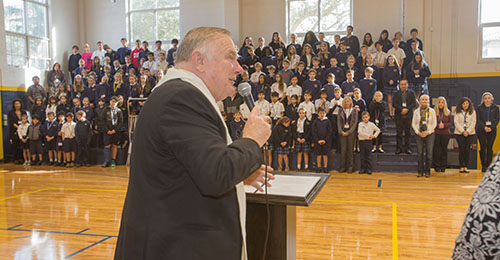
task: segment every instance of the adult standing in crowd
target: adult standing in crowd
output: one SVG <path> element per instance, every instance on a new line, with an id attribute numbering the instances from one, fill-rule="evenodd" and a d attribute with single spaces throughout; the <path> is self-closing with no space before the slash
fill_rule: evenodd
<path id="1" fill-rule="evenodd" d="M 412 125 L 414 131 L 416 135 L 417 151 L 418 155 L 418 177 L 421 177 L 425 175 L 426 178 L 430 177 L 430 170 L 432 162 L 434 141 L 435 137 L 434 133 L 437 123 L 436 114 L 433 108 L 430 108 L 429 101 L 430 97 L 424 93 L 419 99 L 419 107 L 415 110 L 413 114 Z"/>
<path id="2" fill-rule="evenodd" d="M 104 63 L 104 58 L 106 54 L 106 52 L 103 47 L 103 43 L 100 41 L 98 41 L 97 44 L 97 50 L 96 50 L 93 52 L 91 58 L 93 62 L 95 57 L 99 57 L 100 63 L 101 67 L 102 66 L 106 63 Z"/>
<path id="3" fill-rule="evenodd" d="M 353 26 L 349 25 L 347 27 L 346 33 L 347 31 L 347 35 L 340 40 L 346 43 L 347 49 L 350 53 L 356 57 L 359 55 L 360 47 L 360 45 L 359 40 L 357 36 L 353 35 Z"/>
<path id="4" fill-rule="evenodd" d="M 82 57 L 80 53 L 79 52 L 79 47 L 76 45 L 75 44 L 72 48 L 72 53 L 69 58 L 68 65 L 68 70 L 70 74 L 72 82 L 74 81 L 75 74 L 76 70 L 79 66 L 79 62 Z"/>
<path id="5" fill-rule="evenodd" d="M 22 148 L 20 147 L 21 141 L 19 138 L 17 131 L 18 128 L 21 123 L 21 119 L 22 115 L 27 115 L 26 111 L 23 109 L 23 105 L 20 99 L 15 99 L 12 103 L 12 109 L 8 113 L 9 135 L 9 140 L 11 145 L 13 157 L 13 161 L 18 164 L 21 164 L 23 161 L 22 152 Z"/>
<path id="6" fill-rule="evenodd" d="M 482 168 L 482 172 L 486 172 L 487 168 L 488 168 L 492 161 L 493 153 L 493 146 L 496 136 L 498 122 L 499 124 L 500 116 L 499 109 L 497 105 L 493 103 L 493 95 L 489 92 L 485 92 L 482 96 L 482 100 L 481 104 L 477 107 L 477 135 L 480 145 L 480 156 Z"/>
<path id="7" fill-rule="evenodd" d="M 172 39 L 171 42 L 172 47 L 168 50 L 167 57 L 167 61 L 169 65 L 170 66 L 174 66 L 175 64 L 174 54 L 177 50 L 178 43 L 179 43 L 177 39 Z"/>
<path id="8" fill-rule="evenodd" d="M 29 87 L 28 86 L 27 95 L 29 101 L 30 107 L 35 103 L 35 98 L 37 97 L 41 97 L 42 99 L 42 103 L 45 103 L 47 95 L 47 92 L 45 88 L 41 85 L 40 84 L 40 79 L 37 75 L 32 78 L 33 83 L 34 84 Z"/>
<path id="9" fill-rule="evenodd" d="M 473 142 L 475 133 L 477 119 L 475 110 L 470 99 L 466 97 L 460 99 L 456 107 L 454 118 L 454 124 L 455 128 L 454 132 L 459 148 L 459 157 L 460 173 L 469 173 L 468 168 L 470 158 L 470 154 L 471 146 Z"/>
<path id="10" fill-rule="evenodd" d="M 130 177 L 116 250 L 115 259 L 246 259 L 245 238 L 245 195 L 243 183 L 259 188 L 264 176 L 263 158 L 261 148 L 270 136 L 270 129 L 263 116 L 258 116 L 259 106 L 253 109 L 243 131 L 243 137 L 233 142 L 223 119 L 217 103 L 233 93 L 233 84 L 242 69 L 237 60 L 237 54 L 228 30 L 209 27 L 194 28 L 187 33 L 177 52 L 176 68 L 172 68 L 151 94 L 139 116 L 135 132 L 131 158 Z"/>
<path id="11" fill-rule="evenodd" d="M 399 85 L 400 89 L 394 94 L 393 101 L 393 105 L 395 109 L 395 118 L 397 133 L 397 149 L 396 154 L 404 153 L 411 154 L 410 145 L 410 140 L 411 134 L 410 130 L 413 111 L 417 104 L 415 94 L 413 91 L 408 89 L 408 80 L 401 80 Z"/>
<path id="12" fill-rule="evenodd" d="M 441 96 L 442 97 L 438 97 L 438 103 L 435 109 L 437 118 L 437 125 L 435 131 L 434 158 L 434 167 L 436 172 L 445 172 L 447 165 L 447 159 L 448 145 L 450 137 L 450 129 L 453 122 L 453 118 L 451 112 L 448 108 L 446 98 Z"/>

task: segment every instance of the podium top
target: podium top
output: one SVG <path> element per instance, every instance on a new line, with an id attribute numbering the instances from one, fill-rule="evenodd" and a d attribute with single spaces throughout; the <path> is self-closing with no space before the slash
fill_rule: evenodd
<path id="1" fill-rule="evenodd" d="M 309 206 L 331 176 L 328 174 L 310 173 L 282 172 L 284 173 L 275 174 L 276 179 L 271 181 L 270 182 L 272 186 L 268 188 L 268 198 L 269 204 L 276 205 L 308 206 Z M 254 203 L 265 204 L 266 200 L 265 193 L 257 191 L 256 189 L 250 186 L 245 186 L 245 189 L 247 197 L 247 202 Z"/>

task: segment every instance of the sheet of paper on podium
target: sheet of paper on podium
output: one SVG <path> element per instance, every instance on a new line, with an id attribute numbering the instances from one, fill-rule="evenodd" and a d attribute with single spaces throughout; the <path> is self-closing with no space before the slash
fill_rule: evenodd
<path id="1" fill-rule="evenodd" d="M 287 196 L 294 197 L 306 197 L 315 186 L 320 181 L 321 177 L 315 176 L 306 176 L 284 175 L 275 175 L 275 180 L 270 180 L 271 187 L 268 187 L 268 194 L 271 195 Z M 246 193 L 264 194 L 251 186 L 245 186 Z"/>

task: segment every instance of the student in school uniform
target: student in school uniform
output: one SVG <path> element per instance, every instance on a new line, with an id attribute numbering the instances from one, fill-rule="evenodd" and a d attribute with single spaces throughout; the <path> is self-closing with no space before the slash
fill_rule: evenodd
<path id="1" fill-rule="evenodd" d="M 309 170 L 308 162 L 309 164 L 309 153 L 311 148 L 312 132 L 312 123 L 307 119 L 305 110 L 301 108 L 298 112 L 299 117 L 298 118 L 293 126 L 294 132 L 293 136 L 294 142 L 294 149 L 297 153 L 297 171 L 305 170 Z M 304 168 L 301 168 L 303 164 Z M 301 163 L 304 162 L 304 164 Z"/>
<path id="2" fill-rule="evenodd" d="M 299 53 L 296 46 L 290 44 L 288 48 L 287 49 L 287 54 L 286 59 L 289 61 L 291 70 L 293 70 L 295 73 L 297 70 L 298 65 L 300 62 L 300 56 L 297 54 Z M 300 45 L 299 46 L 300 48 Z"/>
<path id="3" fill-rule="evenodd" d="M 256 63 L 259 63 L 260 59 L 260 57 L 256 55 L 255 55 L 253 46 L 248 46 L 246 47 L 247 51 L 247 55 L 243 62 L 243 64 L 247 65 L 249 69 L 248 72 L 251 76 L 256 70 Z M 261 63 L 261 67 L 262 69 L 262 65 Z"/>
<path id="4" fill-rule="evenodd" d="M 382 92 L 378 91 L 374 94 L 372 102 L 368 103 L 368 110 L 370 113 L 370 118 L 381 131 L 385 131 L 385 109 L 386 105 L 384 99 L 383 101 L 383 96 Z M 372 153 L 378 152 L 379 153 L 385 153 L 382 146 L 382 135 L 380 135 L 375 139 L 373 141 L 373 146 Z"/>
<path id="5" fill-rule="evenodd" d="M 493 102 L 494 98 L 490 92 L 486 92 L 482 94 L 482 100 L 481 104 L 477 107 L 477 134 L 480 145 L 480 156 L 482 168 L 482 172 L 486 172 L 486 171 L 491 164 L 493 156 L 493 145 L 495 141 L 497 130 L 497 126 L 500 119 L 500 115 L 498 106 Z"/>
<path id="6" fill-rule="evenodd" d="M 18 123 L 17 120 L 18 126 L 15 133 L 18 137 L 20 141 L 20 148 L 22 151 L 24 161 L 23 165 L 28 166 L 31 164 L 30 144 L 28 134 L 28 132 L 30 125 L 27 114 L 23 113 L 25 114 L 21 114 L 21 119 Z"/>
<path id="7" fill-rule="evenodd" d="M 32 116 L 32 124 L 29 126 L 28 131 L 29 146 L 29 150 L 31 154 L 31 165 L 41 165 L 42 163 L 42 156 L 43 152 L 42 141 L 43 137 L 40 129 L 41 125 L 39 117 L 36 114 Z"/>
<path id="8" fill-rule="evenodd" d="M 267 72 L 266 78 L 266 82 L 270 85 L 274 84 L 276 81 L 276 67 L 273 65 L 269 65 L 267 68 L 268 74 Z"/>
<path id="9" fill-rule="evenodd" d="M 35 102 L 31 110 L 31 115 L 37 115 L 39 119 L 40 122 L 44 122 L 46 117 L 45 107 L 43 103 L 42 102 L 42 98 L 38 96 L 35 98 Z"/>
<path id="10" fill-rule="evenodd" d="M 88 121 L 92 123 L 94 119 L 94 116 L 93 109 L 90 105 L 90 102 L 88 98 L 86 97 L 85 97 L 82 102 L 82 106 L 80 110 L 85 112 L 85 117 Z"/>
<path id="11" fill-rule="evenodd" d="M 300 103 L 302 99 L 301 100 L 302 94 L 302 87 L 298 85 L 297 86 L 298 81 L 298 77 L 294 75 L 291 79 L 291 83 L 286 90 L 286 94 L 288 99 L 288 103 L 290 103 L 291 96 L 295 95 L 298 97 L 297 102 Z"/>
<path id="12" fill-rule="evenodd" d="M 270 112 L 269 108 L 269 104 L 270 104 L 265 98 L 266 94 L 265 92 L 261 90 L 258 94 L 258 98 L 255 102 L 255 105 L 260 107 L 260 111 L 259 113 L 260 117 L 262 115 L 268 116 Z"/>
<path id="13" fill-rule="evenodd" d="M 477 119 L 476 112 L 470 99 L 466 97 L 459 100 L 455 110 L 454 121 L 455 130 L 454 131 L 459 148 L 459 159 L 460 173 L 469 173 L 468 168 L 470 155 L 470 151 L 476 132 L 476 127 Z"/>
<path id="14" fill-rule="evenodd" d="M 338 65 L 343 69 L 345 69 L 347 66 L 347 58 L 351 55 L 353 54 L 347 50 L 347 46 L 345 42 L 341 42 L 340 45 L 340 51 L 337 52 L 335 56 L 338 62 Z"/>
<path id="15" fill-rule="evenodd" d="M 125 57 L 130 56 L 132 50 L 127 46 L 127 40 L 126 38 L 122 38 L 121 41 L 122 47 L 121 47 L 117 49 L 117 53 L 118 55 L 120 64 L 125 64 Z"/>
<path id="16" fill-rule="evenodd" d="M 395 118 L 397 134 L 396 141 L 397 139 L 397 147 L 396 154 L 400 154 L 404 152 L 408 154 L 412 153 L 410 149 L 410 140 L 411 134 L 410 130 L 413 111 L 417 104 L 415 95 L 413 91 L 408 89 L 408 81 L 404 79 L 400 81 L 399 86 L 400 89 L 394 94 L 393 99 L 393 105 L 395 109 Z"/>
<path id="17" fill-rule="evenodd" d="M 330 60 L 330 68 L 329 68 L 325 70 L 325 75 L 327 75 L 331 73 L 333 73 L 335 77 L 334 80 L 335 84 L 339 85 L 340 86 L 345 80 L 345 74 L 342 68 L 338 67 L 338 62 L 336 58 L 334 57 L 333 56 Z"/>
<path id="18" fill-rule="evenodd" d="M 315 48 L 316 48 L 318 54 L 321 50 L 321 45 L 324 44 L 326 45 L 327 49 L 327 51 L 330 47 L 330 46 L 329 42 L 325 41 L 325 34 L 322 32 L 321 31 L 318 35 L 318 40 L 315 44 Z"/>
<path id="19" fill-rule="evenodd" d="M 376 71 L 375 72 L 374 77 L 378 82 L 382 82 L 383 71 L 385 67 L 386 61 L 388 56 L 386 52 L 383 51 L 383 45 L 379 40 L 376 44 L 377 53 L 373 54 L 373 61 L 376 66 L 377 66 L 378 70 Z M 379 84 L 378 86 L 378 90 L 383 91 L 383 84 Z"/>
<path id="20" fill-rule="evenodd" d="M 334 89 L 340 86 L 334 83 L 335 77 L 336 76 L 332 73 L 330 73 L 326 75 L 327 83 L 321 88 L 327 91 L 327 100 L 329 100 L 333 99 L 334 95 Z"/>
<path id="21" fill-rule="evenodd" d="M 105 51 L 105 57 L 109 57 L 109 60 L 111 64 L 116 60 L 119 60 L 119 56 L 117 52 L 110 47 L 110 46 L 106 44 L 105 43 L 103 47 Z"/>
<path id="22" fill-rule="evenodd" d="M 302 109 L 306 112 L 306 116 L 309 121 L 313 121 L 313 115 L 316 113 L 314 104 L 311 100 L 312 97 L 311 92 L 312 91 L 306 90 L 304 94 L 304 101 L 299 104 L 299 110 Z"/>
<path id="23" fill-rule="evenodd" d="M 362 122 L 362 118 L 361 116 L 363 112 L 367 111 L 367 106 L 365 101 L 362 97 L 361 89 L 357 88 L 353 90 L 353 94 L 352 99 L 354 109 L 358 110 L 357 111 L 358 117 L 358 122 Z M 359 145 L 359 140 L 356 135 L 355 147 L 354 151 L 358 153 L 360 152 Z"/>
<path id="24" fill-rule="evenodd" d="M 399 80 L 401 79 L 401 73 L 399 65 L 397 59 L 394 55 L 390 54 L 387 59 L 386 66 L 383 73 L 384 87 L 384 94 L 386 95 L 387 99 L 390 117 L 393 118 L 395 113 L 394 109 L 392 105 L 392 99 L 393 95 L 397 92 Z"/>
<path id="25" fill-rule="evenodd" d="M 407 46 L 411 46 L 411 43 L 414 42 L 418 42 L 418 49 L 422 51 L 423 51 L 423 43 L 418 37 L 418 29 L 414 28 L 413 27 L 410 31 L 411 38 L 407 40 L 406 44 Z"/>
<path id="26" fill-rule="evenodd" d="M 54 118 L 57 111 L 57 97 L 55 96 L 50 96 L 49 99 L 48 103 L 45 109 L 46 114 L 46 118 L 48 118 L 48 114 L 51 112 L 55 113 L 54 114 Z"/>
<path id="27" fill-rule="evenodd" d="M 265 40 L 265 38 L 263 37 L 259 37 L 258 40 L 258 45 L 259 46 L 255 47 L 255 54 L 259 57 L 261 58 L 265 56 L 264 48 L 266 47 Z"/>
<path id="28" fill-rule="evenodd" d="M 92 126 L 90 122 L 85 118 L 85 111 L 79 111 L 76 113 L 77 121 L 75 127 L 75 141 L 77 146 L 75 167 L 84 166 L 90 166 L 89 161 L 89 146 L 91 138 L 92 132 Z"/>
<path id="29" fill-rule="evenodd" d="M 331 46 L 329 52 L 330 50 L 330 54 L 331 52 L 334 57 L 339 50 L 340 50 L 340 46 L 341 38 L 339 34 L 335 34 L 337 35 L 334 35 L 334 42 Z"/>
<path id="30" fill-rule="evenodd" d="M 57 124 L 58 124 L 56 140 L 56 153 L 55 166 L 65 166 L 64 163 L 65 161 L 63 148 L 62 131 L 62 126 L 64 125 L 65 121 L 65 116 L 64 112 L 59 112 L 55 115 L 57 115 Z"/>
<path id="31" fill-rule="evenodd" d="M 79 74 L 75 78 L 75 83 L 74 83 L 72 88 L 71 89 L 71 99 L 78 98 L 78 99 L 82 99 L 84 95 L 85 95 L 87 91 L 86 92 L 87 87 L 86 87 L 82 78 Z"/>
<path id="32" fill-rule="evenodd" d="M 278 169 L 280 170 L 289 171 L 289 163 L 288 156 L 290 152 L 290 148 L 292 139 L 292 133 L 290 129 L 291 120 L 288 117 L 284 116 L 277 121 L 273 130 L 273 143 L 275 150 L 278 155 Z M 284 161 L 284 166 L 283 164 Z"/>
<path id="33" fill-rule="evenodd" d="M 360 46 L 359 40 L 357 36 L 353 35 L 353 26 L 349 25 L 348 24 L 346 31 L 347 35 L 340 40 L 340 41 L 345 43 L 347 47 L 347 50 L 356 57 L 359 54 Z"/>
<path id="34" fill-rule="evenodd" d="M 72 81 L 71 81 L 72 83 L 76 74 L 75 73 L 76 70 L 79 66 L 79 62 L 82 58 L 81 54 L 79 52 L 79 47 L 76 45 L 75 44 L 72 48 L 72 53 L 69 58 L 68 65 L 68 70 L 70 73 Z"/>
<path id="35" fill-rule="evenodd" d="M 272 101 L 269 105 L 269 109 L 270 113 L 269 116 L 271 117 L 273 125 L 276 125 L 276 122 L 283 117 L 285 109 L 284 110 L 284 105 L 280 102 L 279 101 L 279 94 L 276 92 L 272 92 L 271 95 L 271 101 Z"/>
<path id="36" fill-rule="evenodd" d="M 435 137 L 434 133 L 437 123 L 436 114 L 433 108 L 430 107 L 429 102 L 429 96 L 424 94 L 419 99 L 419 107 L 413 112 L 412 127 L 416 135 L 417 150 L 418 156 L 418 177 L 421 177 L 425 175 L 426 179 L 430 177 L 430 171 L 432 163 L 433 155 L 433 149 Z"/>
<path id="37" fill-rule="evenodd" d="M 75 166 L 76 153 L 77 147 L 75 139 L 75 128 L 76 124 L 73 120 L 73 113 L 69 112 L 66 115 L 66 124 L 65 122 L 61 129 L 64 155 L 66 167 L 71 167 Z"/>
<path id="38" fill-rule="evenodd" d="M 313 69 L 312 69 L 308 72 L 309 78 L 309 79 L 305 81 L 304 82 L 302 86 L 303 91 L 310 91 L 313 100 L 315 100 L 319 98 L 322 85 L 322 83 L 318 80 L 316 78 L 317 72 Z"/>
<path id="39" fill-rule="evenodd" d="M 56 113 L 59 114 L 60 112 L 64 112 L 62 113 L 65 114 L 71 111 L 72 106 L 67 102 L 67 100 L 66 96 L 61 96 L 60 99 L 59 105 L 57 106 Z"/>
<path id="40" fill-rule="evenodd" d="M 326 116 L 326 111 L 321 108 L 318 112 L 318 118 L 316 118 L 312 126 L 312 133 L 314 145 L 314 152 L 316 156 L 317 164 L 317 173 L 321 172 L 328 173 L 328 156 L 330 152 L 331 142 L 331 135 L 332 131 L 331 124 L 330 120 Z"/>
<path id="41" fill-rule="evenodd" d="M 364 68 L 362 67 L 366 65 L 366 61 L 367 57 L 371 54 L 368 54 L 368 47 L 364 45 L 361 48 L 359 56 L 357 56 L 355 62 L 354 66 L 357 68 Z"/>
<path id="42" fill-rule="evenodd" d="M 387 53 L 389 56 L 393 54 L 396 59 L 397 63 L 401 70 L 403 67 L 405 57 L 406 59 L 406 54 L 404 50 L 399 47 L 400 40 L 396 38 L 395 38 L 391 41 L 393 42 L 393 46 Z"/>
<path id="43" fill-rule="evenodd" d="M 330 60 L 333 56 L 332 55 L 329 51 L 329 48 L 326 42 L 324 42 L 320 44 L 320 47 L 317 55 L 320 60 L 320 67 L 325 70 L 326 69 L 330 67 Z"/>
<path id="44" fill-rule="evenodd" d="M 358 124 L 358 119 L 357 110 L 353 108 L 353 105 L 351 97 L 344 97 L 342 104 L 342 109 L 339 109 L 337 120 L 337 126 L 339 137 L 341 157 L 340 164 L 340 168 L 339 172 L 344 172 L 353 173 L 354 169 L 354 161 L 353 156 L 354 144 L 356 133 L 356 128 Z"/>
<path id="45" fill-rule="evenodd" d="M 364 71 L 366 77 L 359 81 L 359 89 L 360 89 L 363 96 L 369 105 L 369 104 L 373 98 L 374 93 L 377 91 L 377 80 L 372 77 L 374 71 L 371 67 L 367 67 Z"/>
<path id="46" fill-rule="evenodd" d="M 283 67 L 279 72 L 278 74 L 280 74 L 283 81 L 286 85 L 287 86 L 289 86 L 292 78 L 295 74 L 290 68 L 290 63 L 289 61 L 285 59 L 283 62 Z"/>
<path id="47" fill-rule="evenodd" d="M 431 76 L 431 72 L 428 65 L 423 59 L 423 57 L 419 51 L 414 56 L 412 62 L 408 66 L 406 74 L 409 84 L 410 88 L 414 91 L 418 99 L 420 94 L 428 94 L 427 82 L 427 78 Z"/>
<path id="48" fill-rule="evenodd" d="M 342 91 L 342 94 L 345 96 L 352 96 L 353 92 L 355 88 L 360 88 L 360 85 L 355 81 L 354 80 L 354 76 L 355 72 L 351 70 L 347 70 L 346 73 L 346 81 L 342 83 L 341 87 Z"/>
<path id="49" fill-rule="evenodd" d="M 322 86 L 325 82 L 325 78 L 324 69 L 323 70 L 320 66 L 320 60 L 318 57 L 314 57 L 312 62 L 312 66 L 311 70 L 312 70 L 316 71 L 316 75 L 315 79 L 319 81 L 321 84 Z"/>
<path id="50" fill-rule="evenodd" d="M 370 121 L 370 114 L 366 111 L 361 113 L 362 122 L 358 123 L 358 135 L 360 150 L 360 167 L 359 174 L 367 174 L 372 175 L 372 157 L 370 149 L 371 149 L 372 141 L 380 134 L 380 130 L 374 123 Z"/>
<path id="51" fill-rule="evenodd" d="M 330 99 L 330 104 L 328 116 L 332 125 L 332 148 L 336 150 L 336 151 L 340 151 L 339 148 L 340 143 L 339 142 L 339 137 L 337 123 L 337 119 L 339 111 L 342 107 L 343 100 L 342 96 L 342 92 L 341 88 L 335 88 L 334 91 L 334 97 L 331 101 Z"/>
<path id="52" fill-rule="evenodd" d="M 308 73 L 305 69 L 305 63 L 303 62 L 299 62 L 298 67 L 297 65 L 297 70 L 295 74 L 298 78 L 298 85 L 303 86 L 303 84 L 308 78 Z"/>
<path id="53" fill-rule="evenodd" d="M 105 160 L 102 167 L 112 167 L 116 166 L 117 146 L 120 141 L 119 130 L 120 132 L 123 124 L 124 124 L 124 120 L 122 112 L 117 106 L 118 101 L 118 97 L 114 96 L 110 98 L 110 105 L 103 110 L 101 119 L 103 130 L 102 128 L 103 134 L 104 152 Z"/>
<path id="54" fill-rule="evenodd" d="M 291 47 L 294 47 L 295 51 L 295 55 L 299 53 L 302 53 L 302 48 L 301 44 L 297 43 L 296 40 L 297 35 L 294 33 L 293 32 L 290 36 L 290 42 L 288 46 L 287 47 L 287 51 L 290 52 Z M 289 54 L 288 56 L 287 56 L 291 62 L 292 60 Z M 300 57 L 299 55 L 299 59 L 300 61 Z M 295 69 L 297 68 L 291 67 Z"/>
<path id="55" fill-rule="evenodd" d="M 57 120 L 55 118 L 55 113 L 50 111 L 47 115 L 47 121 L 42 124 L 40 130 L 44 140 L 45 144 L 45 148 L 48 154 L 49 161 L 49 165 L 54 165 L 55 161 L 57 162 L 56 158 L 57 136 L 58 131 L 59 127 Z"/>
<path id="56" fill-rule="evenodd" d="M 399 43 L 399 48 L 403 50 L 406 53 L 407 50 L 406 41 L 403 40 L 403 36 L 401 32 L 399 32 L 399 31 L 395 33 L 394 36 L 395 39 L 398 39 Z M 400 66 L 404 65 L 402 64 L 404 63 L 400 63 Z"/>
<path id="57" fill-rule="evenodd" d="M 298 95 L 292 95 L 289 99 L 288 105 L 286 106 L 284 115 L 291 120 L 291 124 L 294 125 L 298 117 L 298 109 L 299 105 L 298 100 Z"/>
<path id="58" fill-rule="evenodd" d="M 321 108 L 323 108 L 328 115 L 330 103 L 327 99 L 327 94 L 328 96 L 327 90 L 323 89 L 322 89 L 320 94 L 320 98 L 315 100 L 315 104 L 316 112 L 317 114 L 319 110 Z"/>
<path id="59" fill-rule="evenodd" d="M 287 101 L 287 96 L 286 92 L 287 86 L 285 82 L 284 82 L 281 74 L 276 74 L 276 81 L 271 87 L 271 92 L 278 93 L 279 97 L 279 102 L 286 104 L 288 100 Z"/>
<path id="60" fill-rule="evenodd" d="M 310 44 L 307 44 L 303 46 L 303 49 L 300 61 L 304 63 L 305 64 L 305 68 L 306 70 L 310 70 L 312 67 L 312 61 L 315 56 L 314 50 Z"/>
<path id="61" fill-rule="evenodd" d="M 447 102 L 445 98 L 441 96 L 442 97 L 438 97 L 438 103 L 434 108 L 436 112 L 437 124 L 435 130 L 435 139 L 433 155 L 433 159 L 434 167 L 436 172 L 445 172 L 447 165 L 447 159 L 448 145 L 450 137 L 450 129 L 453 122 L 453 118 L 450 111 L 447 106 Z"/>
<path id="62" fill-rule="evenodd" d="M 272 36 L 272 39 L 268 46 L 272 48 L 273 53 L 278 53 L 276 52 L 280 49 L 284 51 L 285 47 L 286 46 L 279 33 L 280 32 L 274 32 Z"/>
<path id="63" fill-rule="evenodd" d="M 349 55 L 351 56 L 348 56 L 347 61 L 346 60 L 347 65 L 344 71 L 348 71 L 349 70 L 354 72 L 353 75 L 353 77 L 354 81 L 359 82 L 363 78 L 362 73 L 360 73 L 358 68 L 355 65 L 355 59 L 353 55 Z"/>
<path id="64" fill-rule="evenodd" d="M 116 96 L 121 95 L 126 99 L 128 99 L 130 92 L 130 86 L 129 88 L 130 80 L 128 84 L 124 83 L 122 76 L 120 73 L 116 73 L 114 77 L 114 79 L 113 84 L 111 84 L 109 89 L 107 95 L 112 96 Z M 130 75 L 128 79 L 132 78 L 136 79 L 135 75 Z"/>
<path id="65" fill-rule="evenodd" d="M 312 31 L 307 31 L 302 44 L 302 48 L 303 52 L 301 53 L 304 53 L 304 49 L 307 44 L 309 44 L 310 47 L 314 54 L 315 52 L 316 54 L 316 47 L 315 43 L 319 41 L 318 40 L 314 32 Z"/>
<path id="66" fill-rule="evenodd" d="M 260 56 L 259 54 L 260 60 L 261 64 L 262 63 L 264 70 L 265 73 L 269 72 L 268 71 L 268 66 L 274 65 L 275 63 L 275 57 L 271 54 L 273 54 L 271 47 L 267 46 L 266 45 L 263 49 L 263 53 L 261 53 L 265 56 Z"/>
<path id="67" fill-rule="evenodd" d="M 419 42 L 417 41 L 412 41 L 408 48 L 408 52 L 407 50 L 406 55 L 404 66 L 402 66 L 406 69 L 407 69 L 409 65 L 413 60 L 413 59 L 417 52 L 421 52 L 420 53 L 422 56 L 424 61 L 426 61 L 426 57 L 424 52 L 423 51 L 419 49 Z"/>
<path id="68" fill-rule="evenodd" d="M 238 139 L 242 138 L 244 126 L 245 126 L 245 122 L 242 119 L 242 115 L 240 111 L 239 111 L 235 113 L 233 119 L 229 124 L 230 128 L 229 130 L 230 130 L 231 137 L 233 141 Z"/>
<path id="69" fill-rule="evenodd" d="M 166 59 L 170 67 L 175 65 L 175 57 L 174 57 L 177 50 L 178 43 L 179 43 L 178 39 L 175 39 L 175 38 L 171 40 L 171 45 L 172 47 L 168 50 L 167 55 L 167 59 Z"/>
<path id="70" fill-rule="evenodd" d="M 275 55 L 274 64 L 278 72 L 282 70 L 283 69 L 283 65 L 285 58 L 284 54 L 283 49 L 280 48 L 276 50 Z"/>
<path id="71" fill-rule="evenodd" d="M 253 47 L 253 41 L 252 37 L 246 36 L 243 42 L 243 43 L 238 52 L 238 55 L 241 56 L 242 60 L 244 61 L 248 58 L 249 54 L 248 49 L 249 47 Z"/>
<path id="72" fill-rule="evenodd" d="M 382 51 L 385 53 L 387 53 L 393 46 L 391 42 L 388 37 L 389 37 L 389 34 L 387 30 L 385 28 L 381 33 L 378 42 L 380 42 L 382 45 Z"/>
<path id="73" fill-rule="evenodd" d="M 259 74 L 259 80 L 257 84 L 255 84 L 255 88 L 253 89 L 252 90 L 252 94 L 254 98 L 254 100 L 258 99 L 258 93 L 263 92 L 265 97 L 264 96 L 265 100 L 269 102 L 271 100 L 270 98 L 271 88 L 269 84 L 268 84 L 266 80 L 267 78 L 265 74 L 261 74 L 260 76 Z"/>
<path id="74" fill-rule="evenodd" d="M 363 42 L 362 46 L 366 46 L 367 50 L 367 54 L 370 55 L 374 54 L 376 52 L 376 48 L 371 33 L 368 32 L 367 34 L 366 32 L 363 38 Z"/>

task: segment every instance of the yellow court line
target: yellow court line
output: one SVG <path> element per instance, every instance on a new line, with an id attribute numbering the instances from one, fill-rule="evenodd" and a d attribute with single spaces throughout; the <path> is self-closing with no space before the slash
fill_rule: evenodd
<path id="1" fill-rule="evenodd" d="M 409 203 L 389 202 L 369 201 L 361 201 L 341 200 L 322 199 L 318 199 L 315 201 L 326 202 L 334 202 L 351 203 L 372 204 L 383 204 L 387 205 L 394 204 L 404 205 L 417 206 L 441 207 L 466 208 L 469 206 L 456 205 L 436 204 L 413 203 Z"/>
<path id="2" fill-rule="evenodd" d="M 33 191 L 27 192 L 15 195 L 3 198 L 0 198 L 0 201 L 4 201 L 9 199 L 16 198 L 21 196 L 35 193 L 47 190 L 50 190 L 50 188 L 42 188 L 44 189 L 40 189 Z"/>
<path id="3" fill-rule="evenodd" d="M 399 259 L 398 258 L 398 236 L 397 217 L 397 205 L 396 203 L 392 203 L 392 243 L 393 255 L 392 259 L 395 260 Z"/>

